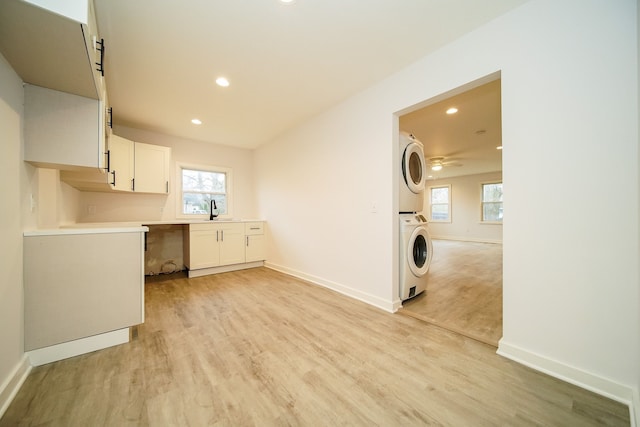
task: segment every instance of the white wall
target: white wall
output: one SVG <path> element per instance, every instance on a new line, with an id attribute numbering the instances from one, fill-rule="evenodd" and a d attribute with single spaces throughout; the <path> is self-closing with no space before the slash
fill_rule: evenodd
<path id="1" fill-rule="evenodd" d="M 0 196 L 2 200 L 0 212 L 0 268 L 0 340 L 0 417 L 7 398 L 3 392 L 12 387 L 9 383 L 22 362 L 24 334 L 23 325 L 23 271 L 21 204 L 22 154 L 21 148 L 23 111 L 23 98 L 22 82 L 6 61 L 0 54 L 0 144 L 2 151 L 0 158 Z"/>
<path id="2" fill-rule="evenodd" d="M 640 350 L 638 246 L 638 88 L 636 0 L 532 0 L 293 130 L 256 151 L 256 176 L 259 214 L 268 221 L 271 238 L 268 255 L 269 264 L 389 309 L 396 305 L 398 278 L 397 186 L 398 182 L 397 113 L 482 77 L 500 71 L 502 80 L 503 170 L 505 189 L 504 255 L 504 336 L 500 346 L 500 353 L 627 401 L 638 386 Z M 601 164 L 612 164 L 603 180 Z M 607 206 L 615 206 L 613 218 Z"/>
<path id="3" fill-rule="evenodd" d="M 481 183 L 499 181 L 503 178 L 501 172 L 490 173 L 471 175 L 427 181 L 424 208 L 424 213 L 428 217 L 430 211 L 429 198 L 429 188 L 450 185 L 451 187 L 451 222 L 430 222 L 428 227 L 431 238 L 497 243 L 501 243 L 503 235 L 502 230 L 502 224 L 481 223 Z"/>
<path id="4" fill-rule="evenodd" d="M 153 220 L 172 220 L 176 218 L 176 162 L 200 165 L 222 166 L 233 169 L 233 217 L 248 218 L 256 216 L 253 168 L 253 151 L 185 139 L 117 125 L 114 129 L 115 134 L 134 141 L 171 147 L 171 190 L 169 195 L 124 194 L 92 192 L 79 192 L 78 201 L 78 222 L 87 222 Z M 89 214 L 88 206 L 95 206 L 95 214 Z"/>

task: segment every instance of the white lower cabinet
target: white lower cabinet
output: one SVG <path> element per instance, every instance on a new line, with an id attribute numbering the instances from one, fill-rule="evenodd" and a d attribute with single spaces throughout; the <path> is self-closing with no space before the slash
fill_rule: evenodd
<path id="1" fill-rule="evenodd" d="M 266 245 L 263 222 L 249 222 L 245 224 L 245 258 L 247 262 L 261 261 L 265 259 L 266 251 Z"/>
<path id="2" fill-rule="evenodd" d="M 221 226 L 220 257 L 220 265 L 226 265 L 243 263 L 245 262 L 244 239 L 244 228 L 242 223 L 229 223 Z"/>
<path id="3" fill-rule="evenodd" d="M 223 268 L 232 265 L 233 269 L 253 267 L 265 259 L 265 238 L 263 230 L 263 222 L 219 222 L 190 224 L 185 227 L 184 246 L 184 262 L 189 271 L 190 277 L 224 271 L 229 271 Z"/>
<path id="4" fill-rule="evenodd" d="M 184 256 L 185 264 L 189 270 L 192 270 L 226 265 L 244 263 L 245 261 L 244 244 L 244 227 L 243 223 L 206 223 L 204 224 L 192 224 L 188 225 L 188 232 L 184 241 Z"/>
<path id="5" fill-rule="evenodd" d="M 24 350 L 29 351 L 45 348 L 91 337 L 136 325 L 144 322 L 144 232 L 141 228 L 133 230 L 108 230 L 88 232 L 84 230 L 74 230 L 47 232 L 24 232 Z"/>
<path id="6" fill-rule="evenodd" d="M 189 231 L 185 238 L 184 258 L 186 266 L 191 270 L 218 266 L 220 262 L 219 230 L 209 227 L 202 229 L 198 225 L 194 226 L 189 226 Z"/>

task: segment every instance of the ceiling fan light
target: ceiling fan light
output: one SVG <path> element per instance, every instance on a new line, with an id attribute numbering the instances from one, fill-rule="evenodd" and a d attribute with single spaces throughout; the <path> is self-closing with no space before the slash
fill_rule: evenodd
<path id="1" fill-rule="evenodd" d="M 435 171 L 439 171 L 444 167 L 440 164 L 435 164 L 431 166 L 431 170 Z"/>

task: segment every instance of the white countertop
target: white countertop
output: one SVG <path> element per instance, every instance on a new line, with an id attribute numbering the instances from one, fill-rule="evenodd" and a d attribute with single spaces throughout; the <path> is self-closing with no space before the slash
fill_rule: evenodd
<path id="1" fill-rule="evenodd" d="M 217 219 L 213 220 L 203 219 L 176 219 L 174 220 L 136 221 L 120 222 L 73 223 L 71 224 L 62 224 L 58 228 L 25 230 L 22 235 L 27 236 L 65 235 L 112 233 L 141 232 L 145 232 L 149 231 L 148 226 L 159 225 L 180 225 L 210 223 L 227 222 L 238 222 L 242 223 L 249 222 L 261 222 L 264 220 L 252 219 Z"/>
<path id="2" fill-rule="evenodd" d="M 39 230 L 27 230 L 23 232 L 23 236 L 27 237 L 34 236 L 70 235 L 91 234 L 123 233 L 140 232 L 145 232 L 150 231 L 148 227 L 139 225 L 135 226 L 123 226 L 122 224 L 119 226 L 113 226 L 113 225 L 97 227 L 90 226 L 67 228 L 37 229 Z"/>

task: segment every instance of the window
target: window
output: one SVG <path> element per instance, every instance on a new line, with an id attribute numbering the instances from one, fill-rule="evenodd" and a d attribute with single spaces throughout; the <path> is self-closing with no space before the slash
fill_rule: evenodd
<path id="1" fill-rule="evenodd" d="M 503 218 L 503 193 L 502 182 L 495 182 L 491 183 L 482 183 L 482 222 L 502 222 Z"/>
<path id="2" fill-rule="evenodd" d="M 449 186 L 430 187 L 430 220 L 436 222 L 451 222 L 450 201 L 451 188 Z"/>
<path id="3" fill-rule="evenodd" d="M 181 186 L 180 204 L 179 211 L 182 217 L 186 217 L 194 215 L 199 215 L 204 217 L 208 217 L 212 205 L 211 201 L 214 200 L 220 216 L 227 216 L 231 215 L 231 209 L 229 189 L 230 189 L 231 173 L 230 169 L 204 166 L 193 166 L 179 165 L 179 178 Z"/>

